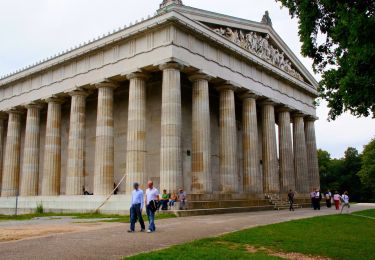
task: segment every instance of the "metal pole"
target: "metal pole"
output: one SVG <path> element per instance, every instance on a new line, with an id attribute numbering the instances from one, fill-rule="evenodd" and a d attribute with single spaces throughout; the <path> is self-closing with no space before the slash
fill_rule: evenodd
<path id="1" fill-rule="evenodd" d="M 18 203 L 18 191 L 17 189 L 16 197 L 16 201 L 15 214 L 17 217 Z"/>

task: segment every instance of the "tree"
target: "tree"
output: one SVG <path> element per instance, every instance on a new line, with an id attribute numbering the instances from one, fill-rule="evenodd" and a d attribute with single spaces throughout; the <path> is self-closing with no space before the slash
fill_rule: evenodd
<path id="1" fill-rule="evenodd" d="M 302 43 L 301 54 L 313 58 L 313 68 L 315 72 L 322 73 L 322 79 L 319 84 L 319 96 L 327 101 L 330 109 L 329 118 L 334 120 L 346 110 L 357 116 L 369 116 L 371 111 L 374 117 L 375 115 L 375 0 L 275 0 L 289 9 L 290 16 L 299 18 L 299 36 Z"/>
<path id="2" fill-rule="evenodd" d="M 370 190 L 375 190 L 375 139 L 372 139 L 370 143 L 366 145 L 365 144 L 364 150 L 362 154 L 362 164 L 361 169 L 358 174 L 360 178 L 363 185 Z"/>

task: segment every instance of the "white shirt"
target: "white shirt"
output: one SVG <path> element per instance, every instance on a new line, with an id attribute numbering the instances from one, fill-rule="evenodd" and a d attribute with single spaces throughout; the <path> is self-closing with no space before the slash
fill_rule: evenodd
<path id="1" fill-rule="evenodd" d="M 146 201 L 148 206 L 151 200 L 157 200 L 159 195 L 159 191 L 155 188 L 150 189 L 149 187 L 146 191 Z"/>
<path id="2" fill-rule="evenodd" d="M 132 205 L 137 204 L 141 204 L 141 209 L 143 208 L 144 204 L 144 195 L 143 190 L 140 189 L 136 190 L 134 189 L 132 192 L 132 199 L 131 201 Z"/>
<path id="3" fill-rule="evenodd" d="M 344 194 L 341 196 L 345 204 L 348 204 L 349 202 L 349 196 Z"/>

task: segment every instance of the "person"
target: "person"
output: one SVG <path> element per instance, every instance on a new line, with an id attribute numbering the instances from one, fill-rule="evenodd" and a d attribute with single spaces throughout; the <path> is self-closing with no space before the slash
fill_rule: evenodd
<path id="1" fill-rule="evenodd" d="M 174 193 L 170 196 L 169 205 L 169 206 L 171 210 L 173 206 L 174 209 L 175 203 L 177 201 L 177 197 L 176 193 Z"/>
<path id="2" fill-rule="evenodd" d="M 346 190 L 343 195 L 342 194 L 341 199 L 343 203 L 341 210 L 341 215 L 345 206 L 346 208 L 347 206 L 347 213 L 349 213 L 350 204 L 349 203 L 349 198 L 348 193 Z"/>
<path id="3" fill-rule="evenodd" d="M 161 209 L 164 210 L 168 210 L 168 204 L 170 195 L 168 193 L 167 195 L 167 190 L 165 189 L 164 188 L 161 200 Z"/>
<path id="4" fill-rule="evenodd" d="M 331 204 L 332 192 L 331 194 L 330 190 L 327 190 L 326 194 L 325 195 L 326 204 L 327 208 L 331 208 Z"/>
<path id="5" fill-rule="evenodd" d="M 314 208 L 315 202 L 314 203 L 315 193 L 315 189 L 313 189 L 310 193 L 311 204 L 311 208 Z"/>
<path id="6" fill-rule="evenodd" d="M 322 198 L 321 193 L 318 189 L 316 189 L 314 194 L 313 203 L 314 210 L 320 210 L 320 202 Z"/>
<path id="7" fill-rule="evenodd" d="M 294 195 L 295 195 L 293 191 L 290 189 L 288 195 L 288 199 L 290 207 L 289 208 L 290 211 L 294 211 L 294 206 L 293 208 L 294 200 Z"/>
<path id="8" fill-rule="evenodd" d="M 135 231 L 135 224 L 137 220 L 138 219 L 141 226 L 141 232 L 145 232 L 145 226 L 144 221 L 142 216 L 142 212 L 144 204 L 144 195 L 143 190 L 139 189 L 139 185 L 136 181 L 133 185 L 134 190 L 132 192 L 131 202 L 130 213 L 130 229 L 127 231 L 130 233 Z"/>
<path id="9" fill-rule="evenodd" d="M 180 188 L 179 191 L 178 195 L 178 199 L 180 203 L 179 206 L 179 210 L 183 210 L 186 209 L 186 194 L 183 190 L 183 189 Z"/>
<path id="10" fill-rule="evenodd" d="M 338 192 L 339 191 L 335 191 L 333 198 L 336 210 L 339 210 L 340 206 L 340 196 Z"/>
<path id="11" fill-rule="evenodd" d="M 147 232 L 147 233 L 151 233 L 156 231 L 155 220 L 155 214 L 159 200 L 159 192 L 155 187 L 154 189 L 153 183 L 152 181 L 148 181 L 147 186 L 148 184 L 148 188 L 146 191 L 146 197 L 145 201 L 146 207 L 146 213 L 148 217 L 149 225 Z"/>

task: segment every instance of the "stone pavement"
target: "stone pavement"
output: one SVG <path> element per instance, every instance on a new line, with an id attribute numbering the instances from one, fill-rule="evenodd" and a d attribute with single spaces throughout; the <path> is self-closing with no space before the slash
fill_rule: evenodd
<path id="1" fill-rule="evenodd" d="M 0 243 L 0 259 L 112 259 L 116 259 L 146 251 L 159 249 L 173 245 L 188 242 L 197 239 L 212 236 L 216 236 L 224 233 L 251 227 L 322 215 L 337 214 L 336 210 L 323 208 L 321 211 L 314 211 L 310 209 L 299 209 L 294 212 L 284 211 L 269 211 L 229 214 L 200 216 L 181 218 L 167 219 L 161 220 L 156 222 L 158 232 L 150 234 L 140 232 L 129 234 L 125 231 L 128 229 L 128 224 L 118 223 L 106 223 L 110 225 L 91 230 L 86 230 L 68 233 L 52 234 L 40 237 Z M 357 204 L 351 206 L 351 211 L 363 210 L 372 208 L 375 209 L 375 204 Z M 23 225 L 27 225 L 27 222 L 19 222 L 19 228 Z M 3 228 L 4 224 L 0 227 Z"/>

